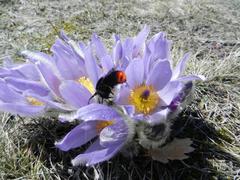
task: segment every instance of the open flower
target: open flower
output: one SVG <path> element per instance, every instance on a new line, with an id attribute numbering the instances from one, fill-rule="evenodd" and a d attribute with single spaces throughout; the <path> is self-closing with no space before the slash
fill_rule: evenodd
<path id="1" fill-rule="evenodd" d="M 194 80 L 202 80 L 205 78 L 202 76 L 194 75 L 182 76 L 185 66 L 186 62 L 189 58 L 189 54 L 185 54 L 184 56 L 173 70 L 170 57 L 170 41 L 166 39 L 164 33 L 157 33 L 146 45 L 144 51 L 142 55 L 132 60 L 127 67 L 125 72 L 127 77 L 127 82 L 128 86 L 123 87 L 120 92 L 117 103 L 124 104 L 129 104 L 134 106 L 136 111 L 136 118 L 144 119 L 150 123 L 155 124 L 159 123 L 162 119 L 166 119 L 170 111 L 169 107 L 173 107 L 173 100 L 175 100 L 174 106 L 175 105 L 184 99 L 182 96 L 186 96 L 187 91 L 183 92 L 186 88 L 185 87 L 188 82 L 192 82 Z"/>
<path id="2" fill-rule="evenodd" d="M 51 93 L 61 109 L 65 111 L 72 111 L 77 109 L 87 104 L 89 99 L 94 91 L 94 87 L 92 83 L 88 77 L 85 67 L 85 62 L 82 57 L 83 51 L 85 47 L 83 43 L 77 44 L 78 51 L 77 51 L 65 41 L 70 41 L 66 35 L 62 34 L 64 41 L 58 38 L 55 43 L 51 48 L 53 55 L 49 55 L 39 52 L 22 51 L 22 54 L 26 56 L 30 61 L 34 63 L 39 73 L 41 78 L 41 82 L 48 88 Z"/>
<path id="3" fill-rule="evenodd" d="M 132 139 L 134 132 L 133 122 L 127 118 L 123 118 L 120 112 L 110 107 L 104 105 L 98 104 L 93 104 L 80 108 L 74 118 L 84 121 L 83 122 L 70 131 L 61 141 L 55 143 L 56 147 L 64 151 L 79 147 L 85 144 L 96 137 L 99 137 L 90 146 L 84 153 L 79 155 L 72 160 L 72 164 L 75 166 L 80 165 L 80 164 L 89 166 L 109 159 L 115 155 L 123 146 L 126 142 Z"/>

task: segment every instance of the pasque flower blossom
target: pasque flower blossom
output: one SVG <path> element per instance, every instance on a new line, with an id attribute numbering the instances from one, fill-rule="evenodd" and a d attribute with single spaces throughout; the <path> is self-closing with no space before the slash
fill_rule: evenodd
<path id="1" fill-rule="evenodd" d="M 118 104 L 133 105 L 136 110 L 136 118 L 145 120 L 152 124 L 159 123 L 161 119 L 166 118 L 168 113 L 171 112 L 168 110 L 173 110 L 173 100 L 175 100 L 175 106 L 177 103 L 177 99 L 184 99 L 179 97 L 183 95 L 183 91 L 187 83 L 196 80 L 203 80 L 205 77 L 196 75 L 182 76 L 185 66 L 186 62 L 189 58 L 189 54 L 185 54 L 175 68 L 172 68 L 172 65 L 170 57 L 170 41 L 166 39 L 164 33 L 157 33 L 149 42 L 148 41 L 144 47 L 142 55 L 135 58 L 131 61 L 127 67 L 125 72 L 127 77 L 127 85 L 121 89 L 117 102 Z"/>
<path id="2" fill-rule="evenodd" d="M 75 119 L 78 119 L 82 121 L 79 125 L 74 128 L 60 141 L 55 143 L 56 147 L 64 151 L 79 147 L 85 144 L 96 137 L 98 137 L 90 146 L 85 152 L 79 155 L 72 160 L 72 164 L 75 166 L 80 164 L 89 166 L 109 159 L 119 152 L 125 143 L 132 140 L 134 132 L 134 125 L 132 121 L 122 116 L 120 111 L 104 105 L 98 104 L 92 104 L 87 106 L 80 108 L 75 115 Z M 133 110 L 128 110 L 128 112 Z"/>
<path id="3" fill-rule="evenodd" d="M 189 53 L 185 54 L 175 67 L 173 65 L 170 51 L 172 42 L 167 39 L 165 34 L 161 32 L 155 35 L 149 40 L 146 40 L 150 30 L 148 26 L 146 26 L 134 37 L 127 37 L 124 41 L 117 35 L 114 36 L 114 43 L 112 51 L 108 51 L 99 37 L 95 34 L 92 35 L 90 43 L 86 44 L 80 42 L 76 43 L 61 31 L 60 36 L 51 48 L 51 55 L 40 52 L 23 51 L 22 54 L 27 58 L 27 62 L 22 64 L 15 64 L 10 61 L 4 61 L 4 67 L 0 68 L 0 107 L 1 111 L 28 116 L 45 115 L 49 111 L 57 113 L 60 121 L 67 121 L 78 120 L 79 124 L 74 128 L 61 140 L 55 143 L 56 147 L 64 151 L 76 148 L 95 140 L 85 152 L 79 155 L 72 160 L 72 164 L 76 166 L 81 164 L 89 166 L 109 159 L 122 149 L 126 143 L 134 142 L 140 144 L 143 148 L 150 149 L 158 148 L 164 144 L 170 133 L 171 125 L 170 119 L 174 118 L 181 110 L 192 90 L 194 80 L 204 80 L 204 77 L 200 75 L 183 75 L 187 60 L 189 59 Z M 123 71 L 126 76 L 126 83 L 119 85 L 118 90 L 114 95 L 111 103 L 96 104 L 102 102 L 97 99 L 91 99 L 94 95 L 96 91 L 96 86 L 100 79 L 113 70 Z M 110 90 L 114 91 L 116 87 L 111 87 Z M 155 152 L 161 152 L 161 150 L 157 149 Z"/>

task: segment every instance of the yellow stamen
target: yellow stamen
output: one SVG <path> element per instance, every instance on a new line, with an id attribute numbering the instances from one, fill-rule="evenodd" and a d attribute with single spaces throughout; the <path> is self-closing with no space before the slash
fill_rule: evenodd
<path id="1" fill-rule="evenodd" d="M 88 89 L 88 91 L 92 94 L 93 94 L 95 93 L 95 89 L 93 84 L 90 79 L 84 76 L 82 77 L 80 77 L 77 81 L 87 89 Z"/>
<path id="2" fill-rule="evenodd" d="M 29 97 L 31 96 L 27 97 L 26 98 L 26 99 L 28 102 L 29 103 L 32 105 L 37 106 L 43 106 L 44 104 L 44 103 L 33 97 Z"/>
<path id="3" fill-rule="evenodd" d="M 133 89 L 130 94 L 129 99 L 130 104 L 134 105 L 138 113 L 142 113 L 146 115 L 149 114 L 154 111 L 159 103 L 160 99 L 157 93 L 153 87 L 153 86 L 142 85 Z"/>
<path id="4" fill-rule="evenodd" d="M 103 128 L 104 129 L 106 127 L 114 124 L 114 121 L 112 120 L 108 121 L 100 121 L 98 124 L 97 122 L 96 129 L 99 134 Z"/>

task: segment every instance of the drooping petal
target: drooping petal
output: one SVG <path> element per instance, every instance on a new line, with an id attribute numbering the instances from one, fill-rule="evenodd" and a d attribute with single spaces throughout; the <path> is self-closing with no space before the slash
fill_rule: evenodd
<path id="1" fill-rule="evenodd" d="M 87 122 L 84 122 L 74 128 L 60 141 L 55 143 L 55 146 L 63 151 L 67 151 L 71 149 L 79 147 L 82 145 L 83 145 L 92 139 L 96 136 L 97 136 L 96 125 L 99 122 L 97 121 L 91 121 Z"/>
<path id="2" fill-rule="evenodd" d="M 11 73 L 18 73 L 20 74 L 27 79 L 36 81 L 40 79 L 39 73 L 38 72 L 34 64 L 30 64 L 28 63 L 26 64 L 22 64 L 13 68 L 11 68 Z"/>
<path id="3" fill-rule="evenodd" d="M 112 108 L 105 105 L 100 104 L 96 104 L 94 103 L 83 107 L 78 110 L 76 115 L 76 119 L 81 119 L 85 121 L 98 120 L 111 120 L 116 118 L 119 117 L 119 114 Z"/>
<path id="4" fill-rule="evenodd" d="M 128 133 L 128 129 L 122 118 L 117 118 L 119 119 L 115 119 L 115 124 L 114 124 L 110 126 L 105 127 L 101 132 L 99 136 L 100 142 L 101 145 L 105 147 L 108 146 L 110 146 L 116 144 L 121 144 L 127 140 Z"/>
<path id="5" fill-rule="evenodd" d="M 182 82 L 176 81 L 171 81 L 173 82 L 169 82 L 163 89 L 158 92 L 159 95 L 161 99 L 163 99 L 168 106 L 172 101 L 180 92 L 182 90 L 184 86 Z"/>
<path id="6" fill-rule="evenodd" d="M 169 61 L 166 60 L 162 61 L 160 60 L 155 64 L 150 72 L 150 73 L 147 78 L 146 84 L 148 85 L 152 85 L 155 89 L 157 91 L 158 91 L 165 87 L 166 84 L 170 81 L 172 74 L 172 73 Z"/>
<path id="7" fill-rule="evenodd" d="M 182 74 L 185 69 L 186 63 L 189 59 L 190 55 L 190 53 L 186 53 L 183 57 L 179 62 L 173 71 L 172 81 L 173 80 L 174 80 L 181 76 Z"/>
<path id="8" fill-rule="evenodd" d="M 21 96 L 22 95 L 18 93 L 8 86 L 4 80 L 0 79 L 0 100 L 4 102 L 10 102 L 8 103 L 15 102 L 24 102 L 24 98 Z"/>
<path id="9" fill-rule="evenodd" d="M 29 90 L 30 90 L 42 96 L 47 96 L 49 94 L 49 90 L 48 90 L 39 82 L 28 80 L 21 79 L 17 78 L 8 77 L 4 78 L 5 81 L 12 86 L 13 86 L 17 89 L 22 91 Z"/>
<path id="10" fill-rule="evenodd" d="M 135 59 L 130 62 L 130 63 L 127 67 L 125 72 L 126 74 L 127 79 L 127 83 L 129 84 L 131 88 L 133 88 L 137 86 L 142 84 L 143 82 L 144 74 L 144 70 L 143 61 L 140 59 Z"/>
<path id="11" fill-rule="evenodd" d="M 66 102 L 77 108 L 79 108 L 85 105 L 87 105 L 89 100 L 91 96 L 91 93 L 83 86 L 81 84 L 74 81 L 68 80 L 70 81 L 66 81 L 59 86 L 61 96 L 64 98 L 65 102 Z"/>
<path id="12" fill-rule="evenodd" d="M 91 152 L 87 152 L 79 155 L 72 160 L 71 162 L 73 166 L 83 165 L 90 166 L 104 161 L 108 160 L 112 157 L 119 151 L 122 146 L 122 144 L 116 144 L 109 147 L 105 147 L 105 148 L 100 145 L 97 140 L 97 142 L 91 146 L 94 146 L 95 150 L 92 148 Z"/>
<path id="13" fill-rule="evenodd" d="M 45 106 L 37 106 L 25 104 L 9 103 L 0 102 L 0 111 L 4 112 L 8 112 L 12 114 L 17 114 L 23 116 L 38 116 L 40 115 L 44 112 Z"/>
<path id="14" fill-rule="evenodd" d="M 48 55 L 44 53 L 40 52 L 33 52 L 26 50 L 25 50 L 21 52 L 22 55 L 28 58 L 31 62 L 35 63 L 36 62 L 40 62 L 45 63 L 49 65 L 52 65 L 50 64 L 54 63 L 54 61 L 51 56 Z"/>
<path id="15" fill-rule="evenodd" d="M 158 124 L 166 120 L 169 113 L 170 112 L 169 109 L 166 108 L 166 109 L 159 111 L 155 113 L 150 116 L 146 120 L 149 124 L 154 125 Z"/>

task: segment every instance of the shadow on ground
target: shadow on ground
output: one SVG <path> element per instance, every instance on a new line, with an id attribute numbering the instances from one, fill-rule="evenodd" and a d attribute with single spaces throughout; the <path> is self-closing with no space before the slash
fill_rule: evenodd
<path id="1" fill-rule="evenodd" d="M 94 173 L 98 169 L 102 170 L 96 174 L 100 174 L 100 178 L 105 179 L 185 179 L 213 179 L 214 177 L 218 179 L 224 179 L 228 176 L 217 170 L 209 161 L 212 159 L 223 160 L 227 162 L 231 162 L 236 164 L 236 166 L 240 166 L 240 161 L 220 148 L 222 140 L 224 140 L 230 143 L 231 140 L 218 133 L 213 126 L 205 121 L 199 110 L 191 111 L 186 109 L 185 112 L 180 115 L 173 125 L 174 130 L 170 138 L 176 137 L 183 138 L 187 137 L 193 139 L 195 151 L 190 154 L 190 158 L 183 161 L 170 161 L 167 164 L 159 163 L 141 155 L 132 159 L 127 159 L 120 155 L 108 162 L 101 164 L 100 168 L 72 167 L 70 163 L 71 159 L 84 150 L 85 147 L 67 152 L 61 152 L 54 147 L 55 140 L 62 137 L 77 124 L 63 123 L 56 120 L 44 119 L 38 119 L 33 121 L 32 123 L 23 125 L 24 132 L 23 135 L 27 140 L 27 144 L 24 145 L 24 148 L 29 148 L 33 154 L 41 159 L 47 167 L 54 168 L 57 174 L 64 179 L 93 179 Z"/>

